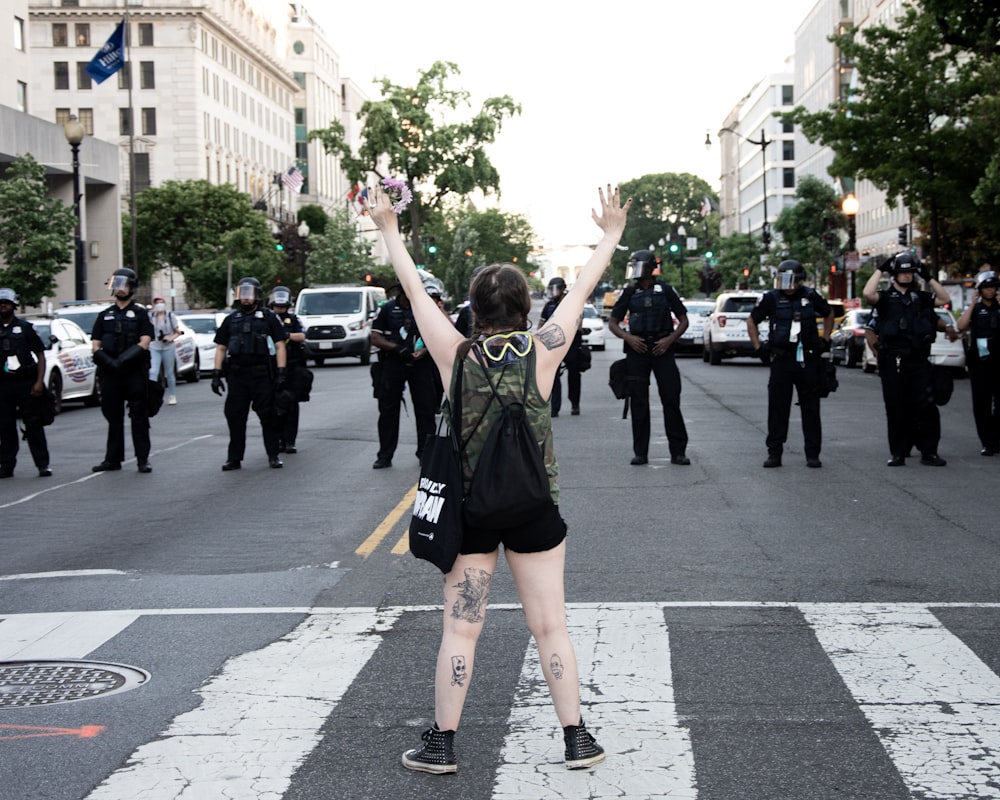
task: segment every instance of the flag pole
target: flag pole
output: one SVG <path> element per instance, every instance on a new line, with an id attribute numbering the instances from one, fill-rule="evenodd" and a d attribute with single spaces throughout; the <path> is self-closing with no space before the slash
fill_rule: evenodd
<path id="1" fill-rule="evenodd" d="M 136 208 L 135 177 L 135 163 L 134 140 L 135 122 L 133 106 L 133 84 L 134 76 L 131 67 L 131 30 L 128 6 L 126 2 L 125 11 L 125 28 L 126 66 L 128 78 L 129 139 L 129 194 L 131 269 L 138 275 Z"/>

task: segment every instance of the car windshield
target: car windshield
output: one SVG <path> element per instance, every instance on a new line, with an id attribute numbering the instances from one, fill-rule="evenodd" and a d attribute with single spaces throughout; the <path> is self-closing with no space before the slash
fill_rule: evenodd
<path id="1" fill-rule="evenodd" d="M 727 313 L 748 313 L 753 310 L 757 303 L 757 297 L 733 297 L 726 300 L 722 310 Z"/>
<path id="2" fill-rule="evenodd" d="M 347 314 L 360 313 L 362 306 L 362 292 L 332 292 L 330 293 L 319 293 L 304 295 L 300 297 L 298 313 L 302 315 L 339 314 Z"/>
<path id="3" fill-rule="evenodd" d="M 697 303 L 686 305 L 688 316 L 707 317 L 712 311 L 715 305 L 711 304 Z"/>
<path id="4" fill-rule="evenodd" d="M 584 307 L 583 313 L 583 317 L 588 319 L 599 318 L 595 308 L 588 305 Z"/>
<path id="5" fill-rule="evenodd" d="M 215 333 L 216 329 L 214 318 L 200 318 L 184 317 L 183 322 L 190 330 L 196 333 L 201 333 L 210 334 Z"/>
<path id="6" fill-rule="evenodd" d="M 46 322 L 37 322 L 31 321 L 46 350 L 50 350 L 52 347 L 52 342 L 50 341 L 51 327 L 50 323 Z"/>
<path id="7" fill-rule="evenodd" d="M 61 310 L 57 314 L 62 318 L 69 319 L 77 323 L 85 332 L 90 333 L 93 329 L 96 318 L 100 312 L 98 311 L 83 311 Z"/>

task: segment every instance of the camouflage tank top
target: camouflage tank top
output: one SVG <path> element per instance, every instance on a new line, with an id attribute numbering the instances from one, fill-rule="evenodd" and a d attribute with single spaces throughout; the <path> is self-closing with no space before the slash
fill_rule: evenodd
<path id="1" fill-rule="evenodd" d="M 505 403 L 516 402 L 525 404 L 527 420 L 542 451 L 544 464 L 548 475 L 551 494 L 554 503 L 559 503 L 558 466 L 554 453 L 550 403 L 541 397 L 535 378 L 535 353 L 533 345 L 526 356 L 503 364 L 495 364 L 488 359 L 484 359 L 494 386 Z M 468 489 L 481 451 L 493 422 L 500 416 L 501 407 L 495 399 L 479 362 L 470 350 L 464 361 L 462 396 L 460 442 L 466 443 L 462 461 L 464 487 Z M 455 385 L 461 355 L 457 355 L 452 372 L 452 381 L 448 395 L 450 400 L 454 397 Z M 527 398 L 523 397 L 527 372 Z"/>

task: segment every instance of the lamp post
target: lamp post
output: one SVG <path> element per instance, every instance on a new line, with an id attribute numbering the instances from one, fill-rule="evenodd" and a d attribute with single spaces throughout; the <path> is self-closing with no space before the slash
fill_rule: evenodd
<path id="1" fill-rule="evenodd" d="M 860 207 L 859 201 L 853 193 L 848 193 L 842 202 L 842 211 L 847 216 L 849 225 L 848 230 L 848 239 L 847 254 L 845 258 L 845 268 L 849 273 L 849 294 L 850 298 L 855 298 L 855 277 L 858 266 L 856 252 L 856 216 Z M 848 265 L 848 258 L 852 260 Z"/>
<path id="2" fill-rule="evenodd" d="M 687 244 L 686 239 L 686 229 L 683 225 L 679 225 L 677 229 L 679 260 L 679 282 L 680 294 L 683 298 L 685 294 L 685 285 L 684 266 L 686 254 L 686 248 Z"/>
<path id="3" fill-rule="evenodd" d="M 774 141 L 766 138 L 764 129 L 762 127 L 759 141 L 744 136 L 745 142 L 761 147 L 762 163 L 762 186 L 763 206 L 762 241 L 765 253 L 769 252 L 769 245 L 771 240 L 767 209 L 766 164 L 766 148 Z M 739 134 L 735 129 L 727 127 L 720 129 L 719 134 L 726 132 Z M 712 143 L 708 131 L 706 131 L 705 148 L 709 149 Z"/>
<path id="4" fill-rule="evenodd" d="M 77 300 L 85 300 L 87 296 L 87 283 L 82 232 L 79 149 L 86 132 L 84 126 L 80 123 L 75 115 L 71 115 L 64 125 L 64 134 L 70 146 L 72 155 L 73 185 L 73 200 L 76 222 L 74 233 L 75 296 Z"/>
<path id="5" fill-rule="evenodd" d="M 299 252 L 301 275 L 301 288 L 306 288 L 307 284 L 306 258 L 307 240 L 310 232 L 310 228 L 305 220 L 302 220 L 297 228 L 297 232 L 299 239 Z"/>

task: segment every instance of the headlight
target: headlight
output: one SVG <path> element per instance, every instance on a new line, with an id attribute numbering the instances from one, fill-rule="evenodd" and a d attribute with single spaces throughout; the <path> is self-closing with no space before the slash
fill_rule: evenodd
<path id="1" fill-rule="evenodd" d="M 360 321 L 355 321 L 348 324 L 348 329 L 352 331 L 356 331 L 361 329 L 363 327 L 363 323 Z"/>

